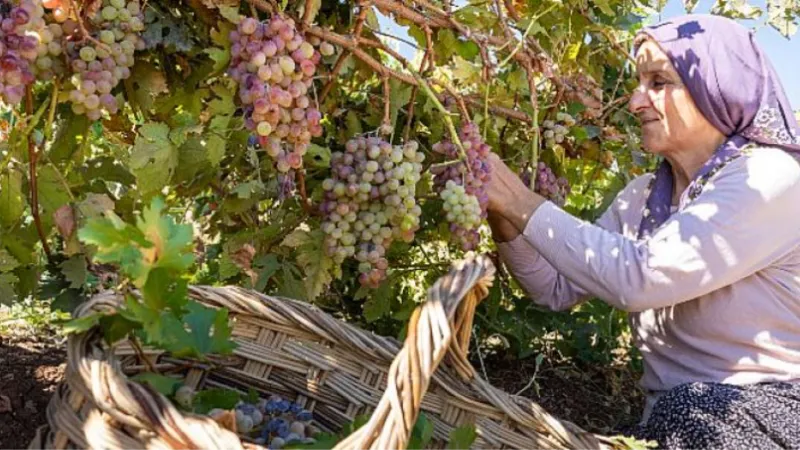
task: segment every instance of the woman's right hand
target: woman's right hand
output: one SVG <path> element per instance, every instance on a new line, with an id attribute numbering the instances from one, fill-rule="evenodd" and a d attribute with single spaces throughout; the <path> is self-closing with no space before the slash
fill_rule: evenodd
<path id="1" fill-rule="evenodd" d="M 492 236 L 495 241 L 499 243 L 502 242 L 509 242 L 515 239 L 520 233 L 513 224 L 498 213 L 489 211 L 487 221 L 489 224 L 492 232 Z"/>

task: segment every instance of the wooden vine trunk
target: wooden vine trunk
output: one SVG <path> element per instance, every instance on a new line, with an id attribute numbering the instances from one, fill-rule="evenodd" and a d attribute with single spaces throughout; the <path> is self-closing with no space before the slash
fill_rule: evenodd
<path id="1" fill-rule="evenodd" d="M 555 418 L 529 399 L 509 395 L 480 378 L 466 359 L 475 306 L 486 296 L 495 269 L 488 258 L 480 257 L 456 265 L 428 291 L 428 300 L 413 313 L 404 347 L 392 339 L 378 336 L 335 319 L 309 304 L 233 287 L 192 287 L 190 297 L 209 306 L 229 308 L 234 325 L 233 337 L 239 345 L 233 357 L 220 358 L 214 364 L 200 365 L 152 351 L 144 351 L 149 362 L 142 361 L 128 344 L 109 349 L 97 328 L 69 337 L 66 379 L 54 395 L 47 411 L 48 425 L 41 428 L 29 448 L 156 449 L 196 448 L 211 449 L 262 448 L 241 439 L 209 418 L 180 411 L 163 396 L 127 378 L 154 365 L 161 373 L 185 375 L 185 382 L 199 390 L 208 387 L 224 387 L 245 393 L 252 387 L 262 395 L 277 394 L 294 401 L 313 412 L 316 424 L 326 431 L 338 431 L 358 414 L 371 414 L 369 422 L 338 444 L 337 448 L 404 448 L 420 410 L 424 411 L 435 429 L 431 447 L 445 448 L 451 429 L 466 424 L 474 424 L 479 435 L 472 448 L 536 448 L 567 449 L 608 448 L 610 441 Z M 114 310 L 121 300 L 110 294 L 101 294 L 80 307 L 75 316 Z"/>

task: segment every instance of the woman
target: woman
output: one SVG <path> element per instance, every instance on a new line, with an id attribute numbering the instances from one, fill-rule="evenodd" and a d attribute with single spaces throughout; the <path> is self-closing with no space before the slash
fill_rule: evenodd
<path id="1" fill-rule="evenodd" d="M 642 120 L 643 147 L 665 159 L 655 173 L 635 178 L 594 225 L 579 221 L 531 191 L 496 156 L 492 156 L 493 180 L 488 187 L 490 222 L 503 261 L 536 303 L 561 311 L 595 296 L 629 313 L 635 341 L 643 356 L 644 372 L 641 384 L 649 396 L 637 435 L 669 448 L 800 448 L 800 175 L 798 127 L 776 74 L 750 32 L 729 19 L 692 14 L 644 30 L 636 41 L 636 59 L 640 85 L 630 100 L 630 109 Z"/>

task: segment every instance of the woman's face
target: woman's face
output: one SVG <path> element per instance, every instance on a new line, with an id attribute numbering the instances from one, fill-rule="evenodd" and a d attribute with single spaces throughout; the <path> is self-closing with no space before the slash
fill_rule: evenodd
<path id="1" fill-rule="evenodd" d="M 642 43 L 635 55 L 640 86 L 634 91 L 629 104 L 629 110 L 641 119 L 643 145 L 646 150 L 655 154 L 668 155 L 672 153 L 690 150 L 707 138 L 718 133 L 697 108 L 690 94 L 667 56 L 655 41 L 648 39 Z"/>

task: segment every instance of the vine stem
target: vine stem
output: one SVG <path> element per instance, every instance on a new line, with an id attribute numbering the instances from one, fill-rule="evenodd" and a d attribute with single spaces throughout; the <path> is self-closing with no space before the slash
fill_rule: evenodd
<path id="1" fill-rule="evenodd" d="M 305 170 L 301 170 L 297 172 L 297 177 L 298 189 L 300 194 L 303 210 L 309 215 L 313 215 L 313 213 L 307 193 L 306 189 L 305 180 Z"/>
<path id="2" fill-rule="evenodd" d="M 143 364 L 147 366 L 148 370 L 156 374 L 161 374 L 158 370 L 153 364 L 146 356 L 138 340 L 132 333 L 129 338 L 132 347 L 136 353 L 138 357 L 142 360 Z"/>
<path id="3" fill-rule="evenodd" d="M 324 87 L 320 95 L 320 103 L 324 102 L 324 101 L 335 83 L 337 74 L 341 69 L 345 61 L 353 51 L 350 49 L 345 49 L 339 56 L 333 68 L 330 73 L 330 78 L 328 82 Z M 354 28 L 353 33 L 356 48 L 364 25 L 371 4 L 367 1 L 363 1 L 360 5 L 359 15 L 357 17 Z"/>
<path id="4" fill-rule="evenodd" d="M 460 156 L 468 170 L 471 171 L 470 165 L 465 163 L 468 159 L 465 150 L 450 116 L 450 112 L 443 106 L 436 95 L 428 84 L 418 73 L 414 72 L 413 75 L 417 81 L 442 115 L 453 142 L 459 151 Z"/>
<path id="5" fill-rule="evenodd" d="M 34 219 L 34 223 L 44 251 L 49 263 L 54 264 L 53 257 L 44 232 L 39 212 L 38 191 L 37 172 L 36 167 L 38 155 L 34 141 L 29 130 L 27 134 L 29 163 L 30 198 L 32 214 Z M 33 116 L 33 100 L 31 86 L 26 86 L 26 112 L 29 116 Z M 44 110 L 40 106 L 40 112 L 37 112 L 39 119 Z M 35 122 L 29 125 L 31 130 L 37 121 L 39 120 L 35 118 Z M 42 106 L 46 106 L 45 102 Z"/>

